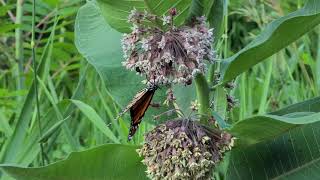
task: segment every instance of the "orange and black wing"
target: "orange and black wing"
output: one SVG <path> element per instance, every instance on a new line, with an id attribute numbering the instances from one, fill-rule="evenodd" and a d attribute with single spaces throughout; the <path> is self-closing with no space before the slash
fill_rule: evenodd
<path id="1" fill-rule="evenodd" d="M 132 106 L 130 109 L 131 122 L 129 135 L 128 136 L 128 140 L 131 140 L 133 135 L 134 135 L 141 122 L 141 120 L 148 108 L 150 104 L 152 99 L 155 92 L 155 89 L 146 89 L 145 93 L 138 99 L 136 101 Z"/>
<path id="2" fill-rule="evenodd" d="M 120 112 L 116 118 L 116 120 L 118 119 L 125 113 L 130 109 L 144 96 L 147 91 L 148 93 L 148 89 L 146 88 L 142 90 L 137 93 L 132 100 L 126 107 L 126 108 L 121 111 L 123 112 Z"/>

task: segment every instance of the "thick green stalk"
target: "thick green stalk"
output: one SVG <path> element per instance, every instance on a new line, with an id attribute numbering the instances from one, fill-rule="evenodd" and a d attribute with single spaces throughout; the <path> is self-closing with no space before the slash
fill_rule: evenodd
<path id="1" fill-rule="evenodd" d="M 210 63 L 208 74 L 208 81 L 211 87 L 214 83 L 214 78 L 216 67 L 214 63 L 212 63 L 211 65 Z"/>
<path id="2" fill-rule="evenodd" d="M 24 0 L 17 0 L 16 15 L 16 21 L 15 23 L 20 25 L 20 27 L 17 27 L 15 30 L 15 57 L 18 63 L 18 67 L 16 71 L 17 90 L 20 90 L 24 88 L 23 66 L 24 59 L 23 52 L 23 45 L 22 30 L 21 26 L 22 22 L 23 10 L 23 4 Z"/>
<path id="3" fill-rule="evenodd" d="M 203 124 L 208 124 L 208 119 L 210 116 L 211 115 L 210 110 L 210 98 L 209 94 L 210 92 L 209 88 L 208 83 L 204 75 L 200 73 L 197 73 L 195 77 L 195 82 L 197 95 L 199 106 L 200 121 Z"/>

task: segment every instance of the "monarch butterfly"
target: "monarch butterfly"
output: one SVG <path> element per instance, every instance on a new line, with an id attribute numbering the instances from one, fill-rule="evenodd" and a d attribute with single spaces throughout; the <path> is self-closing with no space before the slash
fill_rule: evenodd
<path id="1" fill-rule="evenodd" d="M 158 87 L 157 85 L 152 85 L 142 90 L 135 95 L 133 99 L 119 115 L 118 117 L 125 113 L 126 112 L 130 109 L 130 113 L 131 119 L 130 129 L 128 137 L 129 142 L 130 141 L 138 128 L 142 120 L 140 119 L 142 119 L 150 104 L 154 94 Z"/>

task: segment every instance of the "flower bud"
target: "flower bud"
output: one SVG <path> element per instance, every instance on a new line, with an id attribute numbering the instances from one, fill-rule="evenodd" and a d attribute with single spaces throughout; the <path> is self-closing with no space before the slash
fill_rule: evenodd
<path id="1" fill-rule="evenodd" d="M 176 16 L 177 15 L 177 11 L 176 8 L 171 8 L 169 11 L 170 15 L 172 16 Z"/>

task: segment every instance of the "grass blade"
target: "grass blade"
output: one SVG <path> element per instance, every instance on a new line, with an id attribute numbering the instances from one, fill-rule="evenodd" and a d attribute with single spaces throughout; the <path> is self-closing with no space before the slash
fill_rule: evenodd
<path id="1" fill-rule="evenodd" d="M 23 104 L 19 117 L 17 121 L 17 126 L 16 126 L 14 131 L 12 137 L 7 141 L 6 148 L 3 149 L 3 153 L 0 154 L 4 155 L 0 158 L 1 162 L 12 163 L 16 161 L 16 154 L 21 150 L 20 146 L 22 143 L 26 135 L 29 123 L 32 113 L 33 106 L 32 108 L 33 101 L 35 97 L 34 85 L 34 81 L 33 81 L 28 93 L 28 94 Z M 46 77 L 45 74 L 49 72 L 48 67 L 49 63 L 48 62 L 50 58 L 52 49 L 52 45 L 55 34 L 55 32 L 54 31 L 58 21 L 57 17 L 54 24 L 55 25 L 53 25 L 49 40 L 46 45 L 43 53 L 40 59 L 40 62 L 38 68 L 38 76 L 41 77 Z"/>
<path id="2" fill-rule="evenodd" d="M 264 80 L 262 96 L 261 96 L 259 109 L 258 114 L 262 114 L 266 112 L 268 106 L 267 103 L 269 89 L 271 76 L 272 75 L 273 59 L 272 57 L 267 64 L 266 75 L 266 76 Z"/>
<path id="3" fill-rule="evenodd" d="M 57 103 L 52 96 L 49 91 L 46 87 L 43 81 L 39 78 L 38 79 L 38 80 L 47 97 L 54 109 L 59 120 L 59 121 L 63 121 L 64 119 L 62 113 L 58 107 L 57 108 Z M 72 149 L 75 151 L 79 149 L 79 145 L 72 135 L 72 134 L 67 124 L 65 123 L 62 124 L 62 129 L 64 132 L 66 136 L 66 138 Z"/>
<path id="4" fill-rule="evenodd" d="M 83 114 L 87 115 L 86 116 L 93 124 L 95 126 L 111 140 L 115 143 L 120 143 L 120 141 L 116 138 L 114 134 L 101 118 L 96 112 L 93 108 L 86 104 L 80 101 L 76 100 L 71 100 L 71 102 L 77 106 Z"/>
<path id="5" fill-rule="evenodd" d="M 43 134 L 40 138 L 39 141 L 40 142 L 44 143 L 45 142 L 50 138 L 53 133 L 57 132 L 57 129 L 61 127 L 60 126 L 70 118 L 70 116 L 68 116 L 68 117 L 60 121 L 59 121 L 55 124 L 47 131 L 44 133 Z"/>

